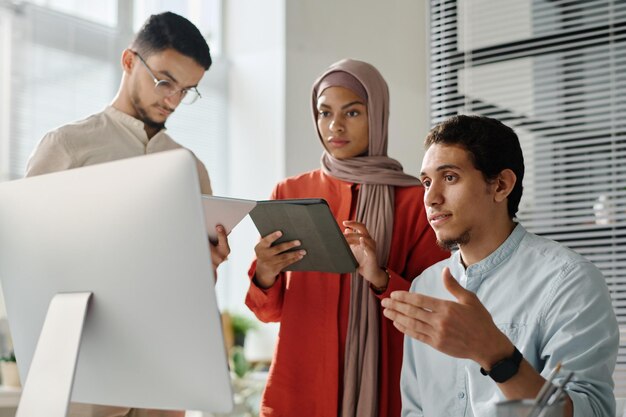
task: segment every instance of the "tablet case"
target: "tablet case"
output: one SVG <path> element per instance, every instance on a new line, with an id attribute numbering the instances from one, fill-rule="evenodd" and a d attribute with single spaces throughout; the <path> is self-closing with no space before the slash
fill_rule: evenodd
<path id="1" fill-rule="evenodd" d="M 302 245 L 291 250 L 305 249 L 307 253 L 302 260 L 288 266 L 285 271 L 314 271 L 336 273 L 350 273 L 356 271 L 358 264 L 346 240 L 330 210 L 326 201 L 322 199 L 290 199 L 286 200 L 275 200 L 259 201 L 249 214 L 260 234 L 264 236 L 279 230 L 283 232 L 283 236 L 273 244 L 296 240 L 300 240 Z"/>

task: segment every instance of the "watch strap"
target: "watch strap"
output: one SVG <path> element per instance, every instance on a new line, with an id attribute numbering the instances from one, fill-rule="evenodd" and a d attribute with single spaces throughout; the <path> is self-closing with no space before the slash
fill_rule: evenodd
<path id="1" fill-rule="evenodd" d="M 483 375 L 491 377 L 495 382 L 500 383 L 505 382 L 514 376 L 518 372 L 523 356 L 519 350 L 515 346 L 513 355 L 498 362 L 488 371 L 481 367 L 480 371 Z"/>

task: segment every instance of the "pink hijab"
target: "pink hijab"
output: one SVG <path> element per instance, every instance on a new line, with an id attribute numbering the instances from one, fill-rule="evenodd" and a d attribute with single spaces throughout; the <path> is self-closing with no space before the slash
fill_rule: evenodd
<path id="1" fill-rule="evenodd" d="M 389 106 L 389 94 L 387 84 L 375 67 L 362 61 L 344 59 L 332 65 L 315 81 L 312 91 L 313 114 L 317 130 L 317 100 L 325 88 L 339 86 L 351 89 L 359 96 L 365 90 L 367 101 L 369 132 L 369 146 L 368 155 L 338 160 L 325 151 L 321 159 L 322 169 L 324 173 L 342 180 L 361 184 L 357 201 L 356 220 L 364 223 L 377 245 L 377 258 L 380 265 L 387 265 L 391 244 L 394 210 L 394 187 L 421 185 L 418 179 L 403 172 L 401 163 L 387 156 Z M 340 417 L 374 417 L 378 415 L 378 380 L 380 341 L 380 309 L 378 300 L 372 292 L 366 280 L 355 272 L 351 281 L 351 297 L 344 371 L 344 389 Z M 352 77 L 334 76 L 327 78 L 331 73 L 346 72 Z M 361 84 L 363 90 L 354 85 L 353 78 Z M 318 137 L 323 140 L 318 130 Z"/>

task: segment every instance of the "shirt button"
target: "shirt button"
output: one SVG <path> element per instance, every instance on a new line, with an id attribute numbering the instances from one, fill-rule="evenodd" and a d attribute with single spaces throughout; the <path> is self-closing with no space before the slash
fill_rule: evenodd
<path id="1" fill-rule="evenodd" d="M 459 399 L 463 399 L 465 397 L 465 393 L 463 392 L 459 392 L 457 395 Z"/>

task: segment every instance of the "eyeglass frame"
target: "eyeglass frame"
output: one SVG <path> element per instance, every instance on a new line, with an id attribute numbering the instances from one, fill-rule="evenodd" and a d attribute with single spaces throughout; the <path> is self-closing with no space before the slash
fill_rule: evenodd
<path id="1" fill-rule="evenodd" d="M 176 95 L 176 94 L 180 94 L 180 102 L 183 104 L 190 105 L 194 103 L 199 99 L 203 97 L 198 90 L 197 87 L 181 88 L 176 87 L 172 93 L 168 95 L 166 94 L 162 94 L 158 88 L 159 85 L 169 84 L 175 86 L 174 82 L 164 79 L 159 80 L 154 74 L 148 65 L 138 52 L 131 50 L 132 53 L 138 57 L 140 61 L 148 72 L 151 78 L 154 83 L 154 88 L 157 93 L 163 97 L 172 97 Z M 196 94 L 194 99 L 190 102 L 185 103 L 184 99 L 190 91 Z"/>

